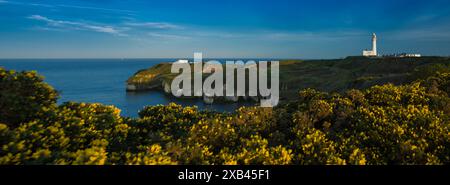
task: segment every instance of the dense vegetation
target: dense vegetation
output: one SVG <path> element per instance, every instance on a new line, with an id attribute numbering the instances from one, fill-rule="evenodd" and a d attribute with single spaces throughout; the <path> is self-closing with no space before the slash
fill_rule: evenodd
<path id="1" fill-rule="evenodd" d="M 343 93 L 328 93 L 307 89 L 298 93 L 294 101 L 272 109 L 253 107 L 242 108 L 231 114 L 200 111 L 194 107 L 184 107 L 175 104 L 146 107 L 139 112 L 139 118 L 133 119 L 120 116 L 120 110 L 112 106 L 70 102 L 60 105 L 56 105 L 57 92 L 51 87 L 44 83 L 42 77 L 33 72 L 16 72 L 0 68 L 0 164 L 251 164 L 275 164 L 279 165 L 292 164 L 351 164 L 355 165 L 374 164 L 450 164 L 450 73 L 440 73 L 406 85 L 396 86 L 391 84 L 370 87 L 364 90 L 349 90 Z"/>

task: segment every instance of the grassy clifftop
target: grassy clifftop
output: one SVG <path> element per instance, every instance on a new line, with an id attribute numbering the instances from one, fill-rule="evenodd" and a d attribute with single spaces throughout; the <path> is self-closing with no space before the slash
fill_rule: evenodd
<path id="1" fill-rule="evenodd" d="M 166 80 L 171 80 L 177 75 L 175 74 L 171 74 L 171 63 L 161 63 L 159 64 L 154 66 L 150 68 L 141 70 L 137 72 L 127 80 L 127 90 L 131 91 L 142 90 L 148 90 L 155 89 L 161 87 L 161 83 Z"/>
<path id="2" fill-rule="evenodd" d="M 376 58 L 354 57 L 349 57 L 345 59 L 327 60 L 291 61 L 284 61 L 280 68 L 280 83 L 285 84 L 285 88 L 282 92 L 282 97 L 287 98 L 295 96 L 299 90 L 309 88 L 317 89 L 322 91 L 333 92 L 333 91 L 342 92 L 349 89 L 364 89 L 374 85 L 380 85 L 390 83 L 397 85 L 405 84 L 418 79 L 423 79 L 434 74 L 437 71 L 446 72 L 450 71 L 450 58 L 436 57 L 410 58 Z"/>
<path id="3" fill-rule="evenodd" d="M 342 92 L 349 89 L 364 89 L 374 85 L 380 85 L 390 83 L 397 85 L 406 84 L 418 79 L 423 79 L 436 73 L 436 71 L 445 72 L 450 72 L 450 58 L 446 57 L 399 58 L 377 58 L 355 57 L 348 57 L 344 59 L 324 60 L 288 60 L 280 61 L 280 78 L 281 100 L 289 100 L 295 98 L 298 92 L 303 89 L 312 88 L 322 91 L 333 92 Z M 137 90 L 162 89 L 162 83 L 171 81 L 177 74 L 170 74 L 171 63 L 163 63 L 147 69 L 139 71 L 134 75 L 128 79 L 128 90 Z"/>

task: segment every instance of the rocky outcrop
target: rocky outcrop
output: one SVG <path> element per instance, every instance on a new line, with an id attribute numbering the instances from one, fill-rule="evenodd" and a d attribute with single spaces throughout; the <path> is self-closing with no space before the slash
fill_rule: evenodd
<path id="1" fill-rule="evenodd" d="M 137 89 L 136 85 L 132 84 L 127 84 L 126 90 L 129 91 L 136 91 Z"/>
<path id="2" fill-rule="evenodd" d="M 214 102 L 214 98 L 209 96 L 203 96 L 203 99 L 204 103 L 209 104 L 213 104 Z"/>
<path id="3" fill-rule="evenodd" d="M 166 94 L 172 93 L 171 92 L 171 86 L 169 82 L 165 81 L 163 81 L 162 84 L 163 89 Z"/>
<path id="4" fill-rule="evenodd" d="M 126 87 L 126 91 L 141 91 L 154 90 L 160 87 L 159 85 L 155 84 L 148 85 L 146 84 L 127 84 Z"/>

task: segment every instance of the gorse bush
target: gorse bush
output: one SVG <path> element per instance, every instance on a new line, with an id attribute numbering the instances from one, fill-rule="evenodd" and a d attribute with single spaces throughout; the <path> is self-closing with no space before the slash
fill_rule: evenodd
<path id="1" fill-rule="evenodd" d="M 365 90 L 350 90 L 343 94 L 319 92 L 308 88 L 300 92 L 296 101 L 290 102 L 273 109 L 254 107 L 243 107 L 232 113 L 221 113 L 200 111 L 195 107 L 183 107 L 176 104 L 149 106 L 139 112 L 139 118 L 120 117 L 120 110 L 112 106 L 69 102 L 56 105 L 57 92 L 43 82 L 43 78 L 33 72 L 17 72 L 0 69 L 0 164 L 55 164 L 92 165 L 115 164 L 133 165 L 174 164 L 245 164 L 283 165 L 294 164 L 308 165 L 335 164 L 363 165 L 370 164 L 450 164 L 450 74 L 444 73 L 403 86 L 385 85 L 372 87 Z"/>
<path id="2" fill-rule="evenodd" d="M 30 121 L 37 118 L 44 118 L 49 110 L 54 108 L 58 95 L 56 91 L 49 85 L 43 82 L 43 77 L 36 74 L 36 72 L 16 72 L 12 70 L 8 71 L 0 67 L 0 122 L 7 123 L 8 126 L 15 127 L 22 123 Z"/>

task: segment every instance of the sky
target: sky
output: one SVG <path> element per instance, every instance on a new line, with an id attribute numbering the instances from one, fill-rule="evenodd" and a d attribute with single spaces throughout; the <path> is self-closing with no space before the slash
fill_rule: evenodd
<path id="1" fill-rule="evenodd" d="M 378 50 L 381 54 L 404 53 L 420 53 L 424 55 L 450 56 L 450 1 L 446 0 L 323 0 L 308 1 L 298 0 L 223 0 L 145 0 L 48 0 L 42 1 L 20 0 L 0 0 L 0 58 L 180 58 L 193 57 L 193 52 L 202 52 L 204 57 L 211 58 L 292 58 L 305 59 L 338 58 L 349 56 L 361 55 L 363 49 L 371 48 L 371 35 L 374 31 L 378 37 Z"/>

